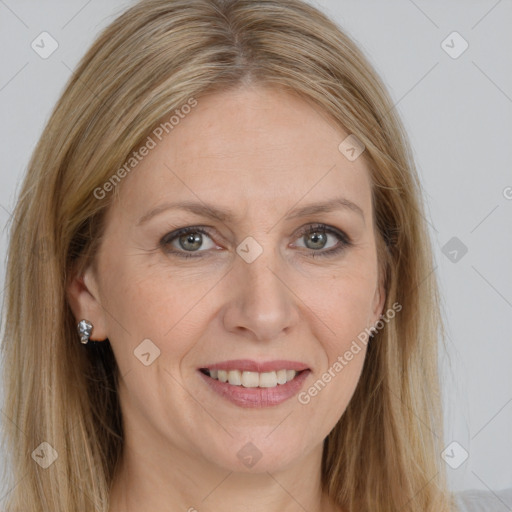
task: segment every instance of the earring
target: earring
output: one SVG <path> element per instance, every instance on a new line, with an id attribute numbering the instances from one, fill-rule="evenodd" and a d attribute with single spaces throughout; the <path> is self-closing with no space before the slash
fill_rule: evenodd
<path id="1" fill-rule="evenodd" d="M 89 338 L 92 332 L 93 326 L 90 322 L 84 319 L 79 322 L 77 326 L 78 333 L 80 337 L 80 340 L 82 344 L 87 344 L 89 340 Z"/>

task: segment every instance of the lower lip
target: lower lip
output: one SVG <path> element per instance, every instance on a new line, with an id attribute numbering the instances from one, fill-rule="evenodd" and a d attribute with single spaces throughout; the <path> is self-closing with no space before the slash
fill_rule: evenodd
<path id="1" fill-rule="evenodd" d="M 237 406 L 249 408 L 260 408 L 278 405 L 289 399 L 298 393 L 311 370 L 304 370 L 292 380 L 282 385 L 270 388 L 246 388 L 242 386 L 236 386 L 228 384 L 212 378 L 200 371 L 199 373 L 211 389 Z"/>

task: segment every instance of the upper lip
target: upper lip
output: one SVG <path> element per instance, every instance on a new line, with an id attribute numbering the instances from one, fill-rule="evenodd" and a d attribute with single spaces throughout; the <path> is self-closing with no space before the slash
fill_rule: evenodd
<path id="1" fill-rule="evenodd" d="M 300 362 L 287 360 L 257 361 L 246 359 L 241 359 L 239 360 L 235 360 L 225 361 L 201 367 L 200 369 L 219 370 L 232 370 L 249 371 L 261 373 L 281 370 L 283 369 L 300 371 L 310 369 L 306 364 Z"/>

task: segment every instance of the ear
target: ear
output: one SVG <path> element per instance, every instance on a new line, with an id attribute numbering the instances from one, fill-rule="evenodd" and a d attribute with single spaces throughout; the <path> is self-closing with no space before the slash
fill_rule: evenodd
<path id="1" fill-rule="evenodd" d="M 92 333 L 89 340 L 96 341 L 104 341 L 107 337 L 107 329 L 105 311 L 100 302 L 97 283 L 97 277 L 92 266 L 89 266 L 81 276 L 75 273 L 71 275 L 66 286 L 66 295 L 77 324 L 80 320 L 85 319 L 91 322 L 93 326 Z"/>

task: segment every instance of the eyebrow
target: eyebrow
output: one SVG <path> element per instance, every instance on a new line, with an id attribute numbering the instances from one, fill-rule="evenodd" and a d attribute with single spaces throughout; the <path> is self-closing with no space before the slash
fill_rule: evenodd
<path id="1" fill-rule="evenodd" d="M 230 210 L 222 209 L 203 202 L 184 201 L 175 203 L 163 203 L 157 206 L 146 213 L 137 221 L 137 226 L 146 223 L 152 218 L 161 213 L 168 210 L 185 210 L 200 216 L 208 217 L 223 222 L 230 221 L 236 217 Z M 326 201 L 317 203 L 294 209 L 285 215 L 286 219 L 292 219 L 320 213 L 328 213 L 337 210 L 346 210 L 354 212 L 360 215 L 364 221 L 365 219 L 363 210 L 355 203 L 343 197 L 339 197 Z"/>

